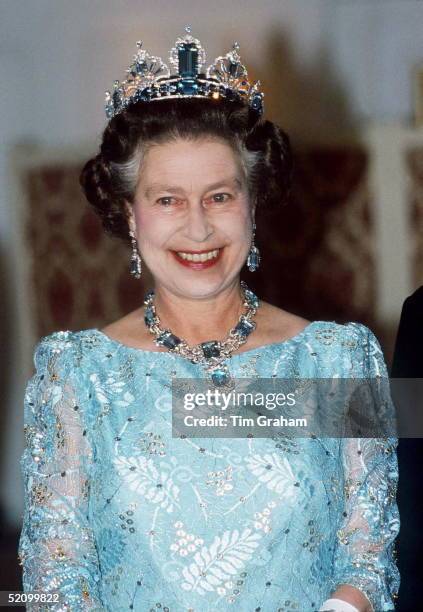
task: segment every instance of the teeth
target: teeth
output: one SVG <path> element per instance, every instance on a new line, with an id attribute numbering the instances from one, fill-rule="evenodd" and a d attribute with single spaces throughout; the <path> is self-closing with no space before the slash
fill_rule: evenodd
<path id="1" fill-rule="evenodd" d="M 213 258 L 216 258 L 218 256 L 220 249 L 216 249 L 218 250 L 214 250 L 207 253 L 197 254 L 193 254 L 181 252 L 177 252 L 180 257 L 186 260 L 197 262 L 203 262 Z"/>

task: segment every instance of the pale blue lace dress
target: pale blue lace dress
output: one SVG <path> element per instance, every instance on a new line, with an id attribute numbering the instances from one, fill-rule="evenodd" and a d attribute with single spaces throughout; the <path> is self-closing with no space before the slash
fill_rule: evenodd
<path id="1" fill-rule="evenodd" d="M 376 612 L 393 610 L 400 579 L 395 561 L 394 543 L 400 526 L 396 500 L 397 472 L 396 438 L 359 439 L 345 438 L 225 439 L 171 438 L 171 377 L 203 377 L 202 367 L 172 353 L 133 349 L 113 340 L 95 328 L 76 332 L 56 332 L 42 339 L 35 350 L 36 372 L 28 383 L 25 398 L 25 430 L 27 446 L 20 460 L 25 484 L 25 509 L 19 547 L 25 591 L 60 592 L 62 603 L 27 607 L 33 610 L 195 612 L 235 611 L 248 612 L 313 612 L 341 583 L 352 584 L 366 594 Z M 293 338 L 233 355 L 228 361 L 232 375 L 239 377 L 363 377 L 388 376 L 382 353 L 375 335 L 362 324 L 314 321 Z"/>

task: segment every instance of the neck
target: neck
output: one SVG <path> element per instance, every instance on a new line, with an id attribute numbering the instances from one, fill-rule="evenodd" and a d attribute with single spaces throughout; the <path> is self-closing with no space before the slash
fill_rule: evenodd
<path id="1" fill-rule="evenodd" d="M 198 344 L 210 340 L 224 340 L 231 328 L 235 326 L 245 309 L 243 305 L 243 293 L 238 280 L 234 284 L 227 288 L 216 296 L 204 298 L 188 298 L 176 295 L 161 287 L 155 289 L 154 305 L 161 322 L 161 327 L 170 329 L 174 334 L 183 339 L 190 345 Z"/>

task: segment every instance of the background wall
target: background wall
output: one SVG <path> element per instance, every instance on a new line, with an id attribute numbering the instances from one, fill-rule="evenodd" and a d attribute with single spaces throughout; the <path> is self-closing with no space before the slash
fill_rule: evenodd
<path id="1" fill-rule="evenodd" d="M 1 503 L 11 524 L 19 524 L 22 505 L 18 460 L 22 449 L 22 403 L 24 386 L 32 364 L 28 342 L 30 321 L 26 308 L 25 263 L 21 251 L 20 225 L 15 203 L 17 194 L 12 165 L 12 154 L 17 145 L 55 147 L 82 146 L 94 151 L 105 123 L 103 110 L 104 90 L 111 87 L 114 79 L 121 78 L 135 50 L 135 41 L 142 39 L 146 48 L 165 58 L 176 37 L 181 34 L 186 23 L 192 24 L 193 33 L 204 43 L 209 62 L 238 40 L 243 58 L 253 77 L 261 79 L 265 91 L 268 117 L 279 122 L 290 134 L 294 142 L 322 139 L 379 122 L 409 125 L 412 117 L 412 71 L 417 62 L 423 60 L 423 3 L 418 0 L 239 0 L 179 0 L 175 2 L 159 0 L 39 0 L 35 2 L 4 0 L 0 3 L 0 224 L 0 265 L 3 295 L 0 326 L 2 357 L 2 426 L 3 430 L 0 493 Z M 398 290 L 387 306 L 389 312 L 398 316 L 402 301 L 413 287 L 410 279 L 403 275 L 397 282 Z M 394 261 L 404 244 L 388 242 L 386 256 Z"/>

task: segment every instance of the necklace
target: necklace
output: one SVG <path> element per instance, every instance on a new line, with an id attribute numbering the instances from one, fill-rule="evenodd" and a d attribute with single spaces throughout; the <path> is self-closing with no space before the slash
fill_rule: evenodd
<path id="1" fill-rule="evenodd" d="M 217 387 L 233 388 L 234 384 L 230 376 L 228 366 L 224 362 L 236 349 L 246 342 L 248 336 L 256 327 L 256 323 L 252 320 L 259 306 L 259 299 L 247 286 L 245 282 L 241 280 L 240 284 L 243 292 L 243 304 L 246 308 L 245 312 L 241 315 L 238 322 L 229 332 L 227 336 L 223 341 L 213 340 L 204 342 L 191 346 L 187 344 L 185 340 L 172 333 L 170 329 L 163 329 L 160 324 L 160 320 L 156 312 L 153 301 L 155 294 L 153 289 L 146 294 L 144 301 L 145 310 L 144 321 L 150 332 L 156 337 L 155 344 L 159 346 L 165 346 L 170 352 L 174 352 L 188 359 L 193 363 L 201 363 L 210 377 L 211 382 Z"/>

